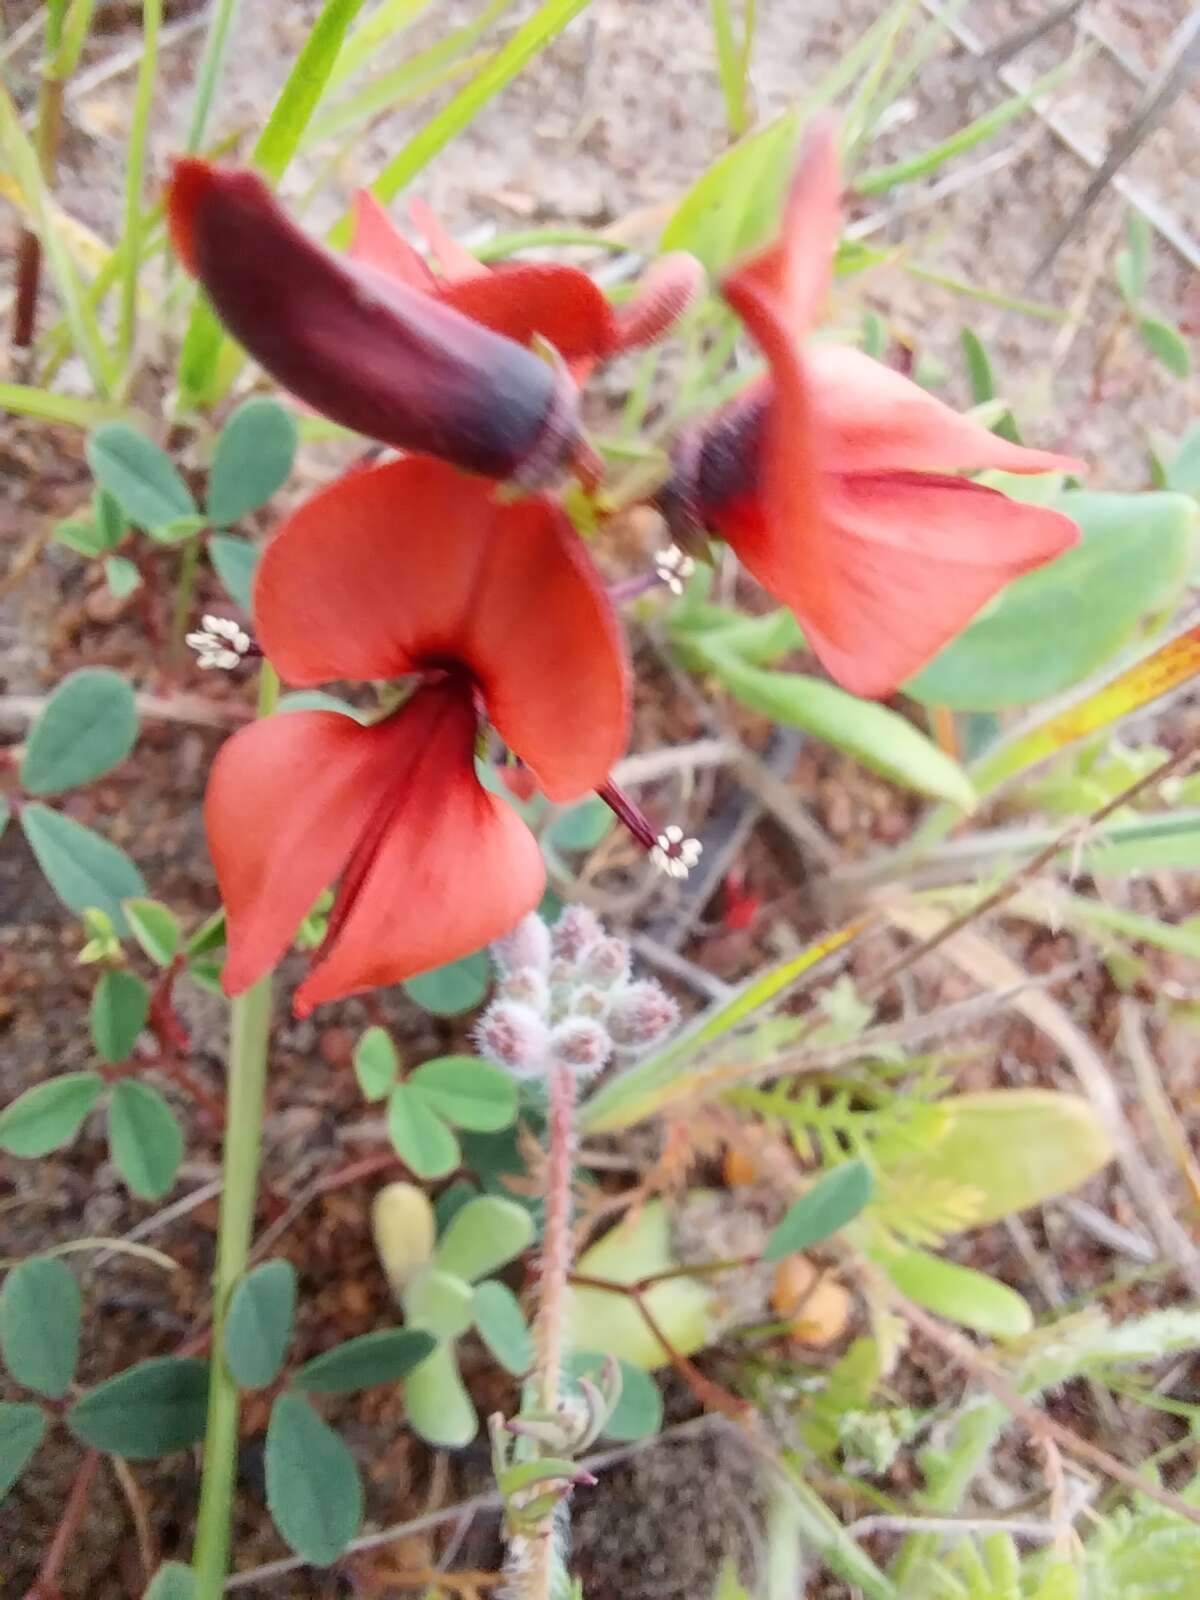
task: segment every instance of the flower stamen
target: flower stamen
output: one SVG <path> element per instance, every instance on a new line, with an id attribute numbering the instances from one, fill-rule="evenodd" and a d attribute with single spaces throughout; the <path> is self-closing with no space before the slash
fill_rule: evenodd
<path id="1" fill-rule="evenodd" d="M 206 614 L 201 619 L 202 629 L 185 635 L 185 642 L 198 656 L 198 665 L 201 669 L 232 670 L 239 666 L 246 657 L 260 653 L 249 635 L 232 619 Z"/>
<path id="2" fill-rule="evenodd" d="M 674 543 L 655 554 L 655 573 L 658 580 L 677 596 L 683 594 L 686 580 L 690 578 L 696 569 L 695 559 Z"/>
<path id="3" fill-rule="evenodd" d="M 686 878 L 699 861 L 703 846 L 698 839 L 685 837 L 681 828 L 673 824 L 658 832 L 634 802 L 609 779 L 597 792 L 648 855 L 653 866 L 660 872 L 677 879 Z"/>

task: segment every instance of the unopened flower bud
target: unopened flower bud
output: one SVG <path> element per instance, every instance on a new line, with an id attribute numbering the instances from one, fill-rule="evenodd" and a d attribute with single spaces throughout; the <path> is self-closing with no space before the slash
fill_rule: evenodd
<path id="1" fill-rule="evenodd" d="M 628 979 L 630 968 L 630 948 L 624 940 L 611 936 L 602 939 L 587 951 L 581 964 L 580 970 L 582 979 L 599 988 L 612 988 Z"/>
<path id="2" fill-rule="evenodd" d="M 613 1000 L 608 1017 L 609 1032 L 616 1043 L 625 1050 L 640 1050 L 654 1044 L 677 1025 L 679 1018 L 678 1004 L 653 980 L 645 980 L 629 986 Z"/>
<path id="3" fill-rule="evenodd" d="M 595 1018 L 603 1018 L 608 1006 L 608 999 L 600 990 L 590 987 L 583 987 L 576 990 L 569 1009 L 576 1015 Z"/>
<path id="4" fill-rule="evenodd" d="M 491 945 L 491 954 L 501 974 L 507 976 L 523 969 L 533 969 L 543 974 L 548 970 L 551 952 L 551 935 L 547 924 L 535 913 L 529 913 L 510 931 Z"/>
<path id="5" fill-rule="evenodd" d="M 176 162 L 167 196 L 171 240 L 185 268 L 199 279 L 223 325 L 286 390 L 340 425 L 402 450 L 422 452 L 492 478 L 547 478 L 572 455 L 580 442 L 577 390 L 565 375 L 525 346 L 492 330 L 428 294 L 365 265 L 337 257 L 297 228 L 257 172 L 219 167 L 189 156 Z"/>
<path id="6" fill-rule="evenodd" d="M 531 1007 L 512 1000 L 502 999 L 494 1002 L 487 1008 L 477 1022 L 474 1035 L 476 1045 L 481 1055 L 505 1067 L 517 1077 L 534 1077 L 544 1074 L 549 1033 L 542 1019 Z"/>
<path id="7" fill-rule="evenodd" d="M 550 1052 L 553 1063 L 567 1067 L 578 1076 L 589 1076 L 599 1071 L 607 1061 L 612 1049 L 612 1039 L 604 1027 L 594 1019 L 583 1017 L 571 1017 L 554 1029 L 550 1037 Z"/>
<path id="8" fill-rule="evenodd" d="M 604 937 L 603 928 L 596 914 L 584 905 L 577 904 L 565 908 L 551 931 L 552 950 L 556 958 L 572 964 L 578 963 L 582 956 Z"/>
<path id="9" fill-rule="evenodd" d="M 511 1000 L 530 1007 L 540 1015 L 546 1014 L 549 1007 L 549 989 L 546 978 L 542 972 L 531 967 L 524 967 L 510 973 L 500 984 L 498 990 L 499 997 Z"/>

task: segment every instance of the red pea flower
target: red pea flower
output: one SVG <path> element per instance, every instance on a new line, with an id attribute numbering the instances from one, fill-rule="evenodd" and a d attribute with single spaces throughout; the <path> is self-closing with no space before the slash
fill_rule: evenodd
<path id="1" fill-rule="evenodd" d="M 262 648 L 286 682 L 303 687 L 339 679 L 380 680 L 416 673 L 418 685 L 401 707 L 369 727 L 334 711 L 280 713 L 238 731 L 220 750 L 204 804 L 209 844 L 228 918 L 227 993 L 239 993 L 275 965 L 320 891 L 340 878 L 327 936 L 293 1002 L 298 1016 L 324 1001 L 395 982 L 462 956 L 505 933 L 540 900 L 546 876 L 537 841 L 509 805 L 480 786 L 474 764 L 481 709 L 553 801 L 572 801 L 601 784 L 625 747 L 629 717 L 627 669 L 618 627 L 599 578 L 561 510 L 548 496 L 498 504 L 489 485 L 433 460 L 410 458 L 351 473 L 309 500 L 287 520 L 264 554 L 255 586 L 255 617 Z"/>
<path id="2" fill-rule="evenodd" d="M 186 269 L 198 278 L 221 322 L 273 378 L 305 404 L 341 425 L 400 450 L 432 454 L 469 471 L 531 487 L 548 480 L 572 457 L 580 443 L 577 390 L 566 374 L 518 342 L 390 272 L 337 257 L 296 228 L 258 174 L 184 157 L 175 164 L 166 203 L 172 243 Z"/>
<path id="3" fill-rule="evenodd" d="M 549 342 L 563 358 L 577 382 L 584 381 L 595 363 L 660 339 L 698 297 L 705 277 L 700 262 L 684 251 L 659 258 L 645 275 L 633 300 L 616 309 L 592 279 L 578 268 L 556 263 L 522 262 L 489 269 L 456 242 L 420 200 L 410 202 L 410 212 L 441 271 L 437 276 L 403 236 L 368 190 L 356 193 L 350 258 L 400 282 L 422 291 L 494 331 L 527 346 L 536 336 Z"/>
<path id="4" fill-rule="evenodd" d="M 683 443 L 675 456 L 675 474 L 657 500 L 680 542 L 706 529 L 728 540 L 752 575 L 796 614 L 811 648 L 834 679 L 859 696 L 885 697 L 919 670 L 1010 580 L 1052 559 L 1078 541 L 1078 527 L 1059 512 L 1020 503 L 952 473 L 994 468 L 1016 473 L 1079 470 L 1081 464 L 1064 456 L 1015 446 L 946 406 L 906 378 L 849 346 L 804 345 L 826 298 L 841 221 L 835 124 L 825 119 L 814 127 L 791 192 L 781 239 L 727 276 L 721 290 L 767 357 L 769 376 L 738 397 Z"/>

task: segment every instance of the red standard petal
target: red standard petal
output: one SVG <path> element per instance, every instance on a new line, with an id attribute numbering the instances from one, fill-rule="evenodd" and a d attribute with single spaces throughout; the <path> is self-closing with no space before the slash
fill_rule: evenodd
<path id="1" fill-rule="evenodd" d="M 437 262 L 444 280 L 452 282 L 488 274 L 488 268 L 456 241 L 442 225 L 430 208 L 420 198 L 413 198 L 409 204 L 409 212 L 415 224 L 426 240 Z"/>
<path id="2" fill-rule="evenodd" d="M 824 464 L 833 472 L 936 471 L 974 471 L 992 468 L 1017 473 L 1080 472 L 1084 465 L 1074 458 L 1015 445 L 958 413 L 907 378 L 850 346 L 816 344 L 807 348 L 805 356 L 815 409 L 820 417 Z"/>
<path id="3" fill-rule="evenodd" d="M 176 163 L 168 201 L 171 232 L 184 263 L 197 275 L 223 324 L 282 386 L 315 410 L 348 428 L 401 449 L 421 450 L 492 477 L 505 478 L 549 452 L 559 461 L 568 457 L 577 437 L 575 389 L 530 351 L 385 272 L 336 257 L 296 228 L 257 173 L 219 168 L 189 157 Z"/>
<path id="4" fill-rule="evenodd" d="M 359 837 L 390 788 L 392 765 L 386 723 L 369 730 L 342 714 L 316 711 L 279 714 L 238 731 L 222 746 L 211 771 L 205 799 L 205 821 L 211 855 L 228 917 L 228 958 L 222 979 L 229 994 L 239 993 L 275 966 L 318 896 L 344 868 Z"/>
<path id="5" fill-rule="evenodd" d="M 450 683 L 422 689 L 396 714 L 371 732 L 380 737 L 376 765 L 389 764 L 390 790 L 345 874 L 325 945 L 294 999 L 296 1015 L 306 1016 L 316 1004 L 371 988 L 391 984 L 468 954 L 506 932 L 538 903 L 544 890 L 545 868 L 537 841 L 509 805 L 481 788 L 474 770 L 475 716 L 465 686 Z"/>
<path id="6" fill-rule="evenodd" d="M 508 339 L 527 346 L 536 335 L 551 343 L 569 365 L 583 359 L 602 359 L 618 348 L 615 313 L 601 290 L 587 274 L 574 267 L 551 263 L 522 263 L 451 282 L 438 291 L 441 302 Z"/>
<path id="7" fill-rule="evenodd" d="M 354 194 L 352 232 L 348 255 L 351 260 L 367 266 L 415 289 L 428 293 L 436 288 L 437 280 L 426 263 L 393 223 L 385 210 L 368 190 L 359 190 Z"/>
<path id="8" fill-rule="evenodd" d="M 1058 556 L 1079 540 L 1078 527 L 1059 512 L 1025 504 L 963 479 L 922 474 L 851 475 L 834 480 L 825 496 L 828 524 L 821 537 L 798 548 L 789 587 L 773 591 L 795 611 L 811 647 L 834 678 L 853 693 L 868 697 L 885 697 L 922 668 L 1006 583 Z M 787 530 L 775 528 L 774 544 L 782 543 Z"/>
<path id="9" fill-rule="evenodd" d="M 306 687 L 335 679 L 386 678 L 451 662 L 461 662 L 479 683 L 491 719 L 512 748 L 533 768 L 544 791 L 554 800 L 574 798 L 599 784 L 625 748 L 628 726 L 627 670 L 619 628 L 599 577 L 561 510 L 544 496 L 498 504 L 489 485 L 432 460 L 410 458 L 349 475 L 312 498 L 288 519 L 263 556 L 255 588 L 255 621 L 264 650 L 288 682 Z"/>

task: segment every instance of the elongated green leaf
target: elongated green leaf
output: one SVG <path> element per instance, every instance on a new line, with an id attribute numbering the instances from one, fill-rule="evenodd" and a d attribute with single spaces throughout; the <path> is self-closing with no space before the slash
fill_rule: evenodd
<path id="1" fill-rule="evenodd" d="M 41 795 L 55 793 L 91 782 L 127 758 L 137 738 L 138 722 L 133 692 L 125 678 L 109 668 L 87 668 L 71 674 L 58 685 L 31 729 L 21 769 L 21 783 L 28 792 Z"/>
<path id="2" fill-rule="evenodd" d="M 257 1389 L 265 1387 L 274 1381 L 282 1367 L 291 1333 L 296 1299 L 296 1273 L 290 1262 L 275 1259 L 255 1267 L 237 1285 L 231 1298 L 224 1330 L 224 1347 L 226 1364 L 236 1383 L 242 1388 Z"/>
<path id="3" fill-rule="evenodd" d="M 245 400 L 230 416 L 220 434 L 208 483 L 206 509 L 209 521 L 216 527 L 225 528 L 266 503 L 286 481 L 291 472 L 297 445 L 297 430 L 292 416 L 275 400 L 258 396 Z"/>
<path id="4" fill-rule="evenodd" d="M 653 1379 L 643 1369 L 620 1360 L 621 1388 L 618 1402 L 603 1428 L 603 1437 L 621 1441 L 632 1441 L 651 1436 L 662 1428 L 663 1406 L 661 1394 Z M 587 1377 L 598 1384 L 603 1373 L 606 1358 L 601 1352 L 574 1350 L 568 1353 L 564 1363 L 566 1371 L 574 1378 Z"/>
<path id="5" fill-rule="evenodd" d="M 207 1408 L 208 1364 L 198 1359 L 163 1356 L 140 1362 L 94 1388 L 67 1412 L 67 1425 L 84 1443 L 105 1452 L 139 1460 L 154 1459 L 198 1443 L 204 1436 Z"/>
<path id="6" fill-rule="evenodd" d="M 259 548 L 249 540 L 236 535 L 212 534 L 207 541 L 207 548 L 210 559 L 227 592 L 247 612 L 251 611 L 253 582 L 260 555 Z"/>
<path id="7" fill-rule="evenodd" d="M 159 1567 L 145 1592 L 143 1600 L 198 1600 L 197 1578 L 191 1568 L 178 1562 L 170 1561 Z"/>
<path id="8" fill-rule="evenodd" d="M 0 382 L 0 411 L 87 429 L 124 416 L 124 409 L 115 403 L 85 399 L 23 384 Z"/>
<path id="9" fill-rule="evenodd" d="M 103 1059 L 112 1063 L 122 1062 L 130 1056 L 139 1034 L 145 1026 L 149 1008 L 149 990 L 144 981 L 135 975 L 121 970 L 112 970 L 102 973 L 93 993 L 90 1011 L 91 1034 L 96 1048 Z"/>
<path id="10" fill-rule="evenodd" d="M 130 898 L 123 902 L 123 908 L 130 931 L 148 957 L 160 966 L 167 967 L 179 951 L 182 938 L 182 930 L 178 919 L 170 909 L 160 902 L 146 898 Z"/>
<path id="11" fill-rule="evenodd" d="M 802 728 L 855 756 L 863 765 L 908 788 L 948 800 L 969 811 L 975 804 L 975 793 L 963 769 L 903 717 L 876 703 L 858 699 L 833 685 L 800 674 L 769 671 L 754 667 L 714 646 L 700 644 L 710 670 L 739 701 L 781 723 Z"/>
<path id="12" fill-rule="evenodd" d="M 378 1330 L 347 1341 L 305 1363 L 293 1376 L 292 1381 L 297 1388 L 315 1392 L 345 1393 L 358 1391 L 378 1384 L 398 1381 L 429 1355 L 436 1343 L 435 1335 L 422 1329 L 405 1327 Z"/>
<path id="13" fill-rule="evenodd" d="M 990 361 L 984 346 L 972 329 L 964 326 L 960 332 L 960 341 L 967 367 L 973 405 L 980 405 L 995 398 L 996 388 Z"/>
<path id="14" fill-rule="evenodd" d="M 36 1257 L 20 1263 L 9 1272 L 0 1291 L 0 1348 L 10 1375 L 21 1384 L 53 1399 L 65 1395 L 74 1375 L 79 1351 L 81 1324 L 81 1293 L 75 1276 L 62 1260 Z"/>
<path id="15" fill-rule="evenodd" d="M 1052 503 L 1080 525 L 1081 542 L 1049 565 L 1016 580 L 905 688 L 920 701 L 963 710 L 990 710 L 1031 703 L 1060 692 L 1101 666 L 1130 636 L 1145 613 L 1171 605 L 1187 579 L 1197 544 L 1196 504 L 1184 496 L 1163 492 L 1127 494 L 1067 491 Z M 1005 477 L 1003 487 L 1024 499 L 1027 492 Z"/>
<path id="16" fill-rule="evenodd" d="M 367 1029 L 358 1040 L 353 1057 L 355 1073 L 364 1096 L 369 1101 L 382 1099 L 390 1092 L 398 1075 L 400 1063 L 398 1053 L 389 1033 L 382 1026 L 372 1026 Z"/>
<path id="17" fill-rule="evenodd" d="M 143 1198 L 157 1199 L 167 1192 L 173 1184 L 183 1152 L 183 1133 L 173 1111 L 156 1089 L 132 1079 L 123 1079 L 115 1087 L 109 1109 L 109 1140 L 113 1160 L 132 1191 Z"/>
<path id="18" fill-rule="evenodd" d="M 397 1153 L 415 1175 L 426 1178 L 437 1178 L 447 1174 L 459 1164 L 460 1152 L 457 1140 L 447 1125 L 432 1109 L 420 1094 L 401 1082 L 392 1089 L 388 1102 L 388 1132 Z"/>
<path id="19" fill-rule="evenodd" d="M 414 1277 L 404 1293 L 404 1307 L 409 1324 L 415 1328 L 427 1331 L 439 1340 L 452 1341 L 467 1331 L 472 1322 L 472 1292 L 470 1286 L 461 1276 L 434 1267 L 423 1270 Z"/>
<path id="20" fill-rule="evenodd" d="M 478 952 L 405 981 L 402 986 L 409 998 L 434 1015 L 447 1016 L 460 1014 L 477 1006 L 486 995 L 490 980 L 490 966 L 486 953 Z"/>
<path id="21" fill-rule="evenodd" d="M 1180 441 L 1177 449 L 1166 469 L 1166 487 L 1172 490 L 1200 497 L 1200 423 L 1195 423 Z"/>
<path id="22" fill-rule="evenodd" d="M 512 1374 L 520 1377 L 531 1368 L 533 1357 L 532 1341 L 525 1319 L 515 1296 L 507 1286 L 495 1280 L 490 1280 L 478 1285 L 474 1293 L 472 1309 L 476 1330 L 496 1361 Z"/>
<path id="23" fill-rule="evenodd" d="M 44 1438 L 47 1426 L 47 1418 L 39 1406 L 29 1403 L 0 1402 L 0 1503 L 4 1500 Z"/>
<path id="24" fill-rule="evenodd" d="M 0 1148 L 12 1155 L 23 1157 L 41 1156 L 65 1144 L 74 1136 L 104 1090 L 104 1081 L 97 1072 L 85 1071 L 60 1075 L 25 1091 L 0 1112 Z"/>
<path id="25" fill-rule="evenodd" d="M 516 1082 L 509 1074 L 493 1064 L 472 1056 L 447 1056 L 421 1064 L 407 1079 L 410 1089 L 418 1091 L 432 1109 L 452 1125 L 479 1132 L 492 1132 L 511 1125 L 516 1115 Z"/>
<path id="26" fill-rule="evenodd" d="M 763 1252 L 763 1260 L 777 1261 L 792 1253 L 805 1250 L 836 1233 L 861 1212 L 870 1199 L 873 1186 L 871 1171 L 864 1161 L 852 1160 L 839 1165 L 823 1175 L 816 1184 L 795 1202 L 770 1234 Z"/>
<path id="27" fill-rule="evenodd" d="M 94 517 L 96 527 L 103 540 L 105 549 L 116 549 L 128 531 L 128 524 L 119 503 L 109 491 L 99 487 L 93 497 Z"/>
<path id="28" fill-rule="evenodd" d="M 119 933 L 127 931 L 120 901 L 128 897 L 144 895 L 147 889 L 140 873 L 124 852 L 82 824 L 36 801 L 23 806 L 19 820 L 27 839 L 51 887 L 68 908 L 78 914 L 95 907 L 107 913 Z"/>
<path id="29" fill-rule="evenodd" d="M 1028 1303 L 1014 1290 L 983 1273 L 914 1247 L 895 1251 L 871 1252 L 900 1292 L 927 1309 L 987 1336 L 1002 1339 L 1018 1339 L 1031 1331 L 1034 1322 Z"/>
<path id="30" fill-rule="evenodd" d="M 105 579 L 111 593 L 118 599 L 124 599 L 134 592 L 142 583 L 141 573 L 136 565 L 129 559 L 116 555 L 110 555 L 105 559 L 104 566 Z"/>
<path id="31" fill-rule="evenodd" d="M 430 0 L 381 0 L 346 38 L 330 74 L 327 88 L 331 91 L 359 72 L 363 67 L 371 65 L 378 56 L 409 23 L 428 7 Z"/>
<path id="32" fill-rule="evenodd" d="M 363 1510 L 363 1489 L 353 1457 L 342 1439 L 322 1420 L 302 1396 L 286 1392 L 277 1397 L 271 1411 L 266 1440 L 265 1463 L 268 1506 L 277 1528 L 289 1546 L 305 1560 L 319 1566 L 327 1566 L 341 1555 L 359 1528 Z"/>
<path id="33" fill-rule="evenodd" d="M 196 516 L 197 509 L 191 494 L 168 456 L 139 430 L 125 423 L 104 423 L 89 435 L 86 452 L 89 464 L 98 482 L 114 496 L 130 521 L 150 533 L 181 519 Z"/>
<path id="34" fill-rule="evenodd" d="M 529 1212 L 514 1201 L 487 1194 L 471 1200 L 458 1209 L 439 1240 L 435 1254 L 436 1265 L 441 1270 L 471 1282 L 490 1274 L 521 1254 L 532 1240 L 533 1224 Z"/>
<path id="35" fill-rule="evenodd" d="M 93 524 L 68 519 L 56 525 L 53 536 L 56 542 L 63 545 L 88 559 L 96 559 L 104 554 L 106 547 L 103 531 Z"/>
<path id="36" fill-rule="evenodd" d="M 407 1421 L 418 1434 L 432 1444 L 448 1448 L 460 1448 L 470 1442 L 477 1432 L 478 1420 L 474 1406 L 464 1387 L 458 1370 L 454 1349 L 450 1343 L 439 1343 L 428 1357 L 411 1371 L 405 1382 L 404 1398 Z"/>
<path id="37" fill-rule="evenodd" d="M 1189 345 L 1177 328 L 1161 319 L 1144 315 L 1137 321 L 1138 333 L 1155 358 L 1175 376 L 1185 380 L 1191 372 L 1191 357 Z"/>
<path id="38" fill-rule="evenodd" d="M 686 250 L 699 258 L 711 274 L 719 274 L 736 258 L 764 242 L 776 227 L 791 170 L 792 158 L 800 133 L 800 118 L 790 111 L 762 129 L 753 132 L 713 163 L 685 196 L 664 229 L 659 245 L 660 251 Z"/>

